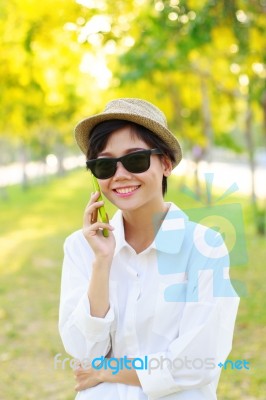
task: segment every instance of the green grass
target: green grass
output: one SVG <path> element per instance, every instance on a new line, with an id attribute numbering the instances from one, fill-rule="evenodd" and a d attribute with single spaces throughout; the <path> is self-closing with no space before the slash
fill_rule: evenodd
<path id="1" fill-rule="evenodd" d="M 82 226 L 83 211 L 89 198 L 91 188 L 88 175 L 82 171 L 74 171 L 60 178 L 52 178 L 43 185 L 36 185 L 24 192 L 15 186 L 8 189 L 9 201 L 0 201 L 0 246 L 1 250 L 0 271 L 0 378 L 1 386 L 0 399 L 10 400 L 17 399 L 69 400 L 74 398 L 74 380 L 70 368 L 54 370 L 53 358 L 58 353 L 63 353 L 62 359 L 65 355 L 59 336 L 57 326 L 63 242 L 66 236 Z M 225 202 L 239 202 L 243 206 L 249 259 L 248 265 L 232 268 L 232 277 L 246 283 L 248 295 L 241 299 L 234 339 L 234 346 L 230 358 L 234 360 L 239 359 L 247 359 L 251 364 L 251 370 L 223 370 L 218 391 L 220 400 L 264 399 L 266 390 L 265 377 L 265 350 L 266 346 L 265 309 L 266 288 L 264 282 L 266 253 L 265 238 L 257 237 L 252 222 L 252 218 L 247 199 L 234 196 Z M 167 197 L 185 209 L 203 206 L 182 193 L 180 189 L 181 179 L 172 178 Z M 107 207 L 111 216 L 114 210 L 109 203 Z"/>

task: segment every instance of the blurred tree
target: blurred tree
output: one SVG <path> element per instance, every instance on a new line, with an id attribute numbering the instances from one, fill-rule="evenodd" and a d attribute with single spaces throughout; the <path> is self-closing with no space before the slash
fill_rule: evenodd
<path id="1" fill-rule="evenodd" d="M 69 134 L 75 120 L 90 113 L 99 111 L 106 102 L 115 96 L 139 96 L 155 102 L 165 110 L 171 128 L 182 138 L 184 149 L 190 151 L 196 163 L 204 156 L 211 161 L 213 145 L 225 146 L 237 151 L 248 149 L 251 170 L 255 170 L 254 150 L 257 145 L 263 143 L 263 117 L 266 121 L 265 92 L 266 4 L 265 0 L 141 0 L 116 1 L 106 0 L 74 0 L 67 3 L 61 0 L 38 3 L 28 0 L 2 0 L 0 7 L 1 60 L 0 67 L 0 134 L 5 134 L 23 143 L 21 154 L 26 155 L 25 145 L 31 149 L 31 154 L 43 158 L 51 151 L 59 153 L 74 139 Z M 252 197 L 256 203 L 255 191 Z"/>
<path id="2" fill-rule="evenodd" d="M 0 108 L 0 134 L 5 135 L 19 143 L 21 161 L 25 168 L 30 149 L 31 156 L 44 159 L 51 152 L 56 152 L 62 159 L 62 150 L 70 141 L 69 132 L 72 132 L 73 120 L 80 105 L 80 98 L 77 92 L 77 82 L 76 78 L 81 56 L 75 33 L 68 27 L 67 22 L 72 20 L 74 16 L 80 17 L 80 7 L 74 1 L 65 6 L 65 2 L 57 0 L 56 5 L 51 0 L 38 4 L 29 0 L 12 0 L 1 3 L 2 9 L 0 24 L 0 30 L 2 38 L 0 46 L 1 55 L 0 72 L 1 91 Z M 24 169 L 24 185 L 28 184 L 26 174 Z"/>
<path id="3" fill-rule="evenodd" d="M 157 97 L 157 103 L 163 103 L 173 128 L 183 140 L 185 148 L 201 147 L 202 151 L 192 152 L 198 159 L 199 154 L 210 161 L 213 144 L 226 146 L 234 150 L 240 151 L 246 148 L 253 178 L 251 192 L 252 203 L 256 206 L 256 198 L 254 181 L 255 165 L 255 148 L 262 140 L 264 103 L 259 101 L 265 92 L 265 83 L 266 71 L 265 62 L 266 34 L 265 1 L 223 0 L 183 0 L 147 1 L 135 1 L 135 16 L 131 11 L 123 15 L 123 23 L 116 17 L 117 9 L 107 9 L 111 18 L 111 32 L 120 32 L 119 37 L 105 35 L 105 45 L 112 39 L 121 50 L 123 46 L 123 40 L 126 36 L 130 45 L 127 51 L 123 49 L 120 56 L 114 66 L 116 73 L 115 83 L 119 82 L 124 91 L 129 90 L 135 94 L 153 96 Z M 124 25 L 123 36 L 120 34 Z"/>
<path id="4" fill-rule="evenodd" d="M 245 93 L 245 86 L 250 74 L 254 73 L 254 68 L 261 71 L 261 78 L 265 77 L 265 69 L 262 62 L 261 50 L 257 51 L 250 42 L 250 34 L 260 36 L 260 49 L 262 48 L 266 37 L 260 34 L 265 31 L 265 18 L 257 22 L 256 17 L 260 15 L 263 10 L 263 6 L 257 6 L 241 1 L 180 1 L 171 0 L 151 2 L 147 1 L 138 16 L 138 34 L 134 36 L 134 29 L 129 31 L 134 37 L 134 45 L 120 57 L 118 75 L 122 84 L 132 83 L 142 79 L 148 79 L 152 86 L 157 85 L 158 96 L 170 96 L 174 92 L 173 97 L 179 99 L 179 117 L 182 121 L 177 126 L 187 126 L 186 132 L 194 132 L 191 138 L 193 143 L 195 139 L 205 147 L 205 153 L 211 153 L 213 139 L 220 144 L 225 144 L 239 150 L 244 144 L 244 135 L 239 139 L 234 140 L 238 110 L 238 101 L 244 101 Z M 262 79 L 256 75 L 257 91 L 261 87 Z M 190 139 L 190 134 L 186 133 L 186 139 Z M 172 89 L 169 94 L 167 87 Z M 258 93 L 254 96 L 258 99 Z"/>

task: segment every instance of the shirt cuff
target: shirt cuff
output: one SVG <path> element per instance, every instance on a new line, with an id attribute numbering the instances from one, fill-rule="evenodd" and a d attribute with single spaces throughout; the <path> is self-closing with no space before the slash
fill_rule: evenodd
<path id="1" fill-rule="evenodd" d="M 168 395 L 179 392 L 181 390 L 176 383 L 173 377 L 168 368 L 159 368 L 155 369 L 155 364 L 152 363 L 153 357 L 149 355 L 149 361 L 147 369 L 137 369 L 136 371 L 141 384 L 143 390 L 150 400 L 155 400 Z M 154 362 L 160 360 L 160 356 L 165 356 L 165 353 L 156 353 L 156 358 L 154 358 Z M 154 367 L 154 369 L 150 370 L 150 367 Z"/>
<path id="2" fill-rule="evenodd" d="M 100 342 L 106 340 L 110 333 L 110 327 L 114 320 L 114 312 L 111 306 L 104 318 L 100 318 L 91 316 L 90 311 L 90 305 L 87 293 L 85 293 L 80 300 L 74 313 L 74 323 L 81 332 L 88 340 L 92 339 L 96 342 Z"/>

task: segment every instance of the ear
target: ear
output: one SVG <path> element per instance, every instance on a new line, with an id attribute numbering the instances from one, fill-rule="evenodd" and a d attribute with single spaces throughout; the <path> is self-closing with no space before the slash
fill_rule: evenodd
<path id="1" fill-rule="evenodd" d="M 163 175 L 166 177 L 170 176 L 172 171 L 172 163 L 170 159 L 166 156 L 165 155 L 161 157 L 161 159 L 163 170 Z"/>

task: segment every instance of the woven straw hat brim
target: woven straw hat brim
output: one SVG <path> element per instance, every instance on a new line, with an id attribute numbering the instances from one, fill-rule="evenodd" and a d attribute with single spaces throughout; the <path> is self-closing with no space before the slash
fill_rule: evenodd
<path id="1" fill-rule="evenodd" d="M 97 114 L 91 117 L 85 119 L 78 123 L 75 129 L 75 137 L 78 145 L 84 154 L 86 155 L 88 151 L 88 139 L 91 132 L 94 127 L 100 123 L 108 120 L 119 119 L 134 122 L 147 128 L 148 129 L 164 141 L 174 152 L 176 156 L 176 160 L 172 167 L 174 167 L 179 164 L 182 158 L 182 151 L 180 145 L 178 141 L 175 137 L 167 128 L 155 121 L 149 118 L 144 116 L 126 113 L 106 113 Z"/>

